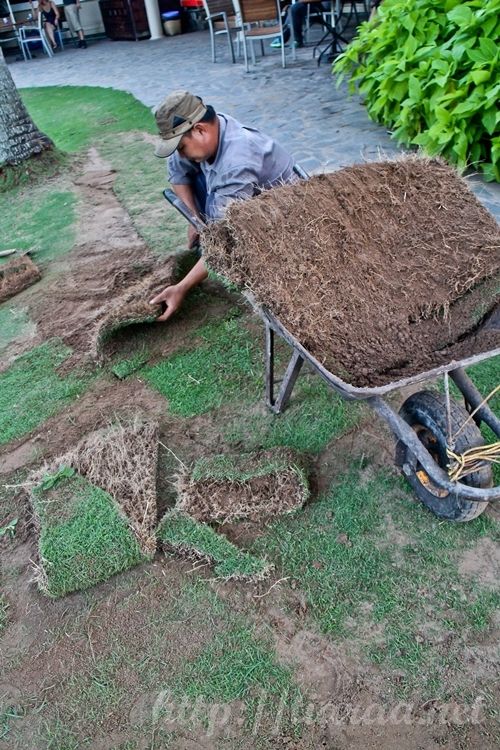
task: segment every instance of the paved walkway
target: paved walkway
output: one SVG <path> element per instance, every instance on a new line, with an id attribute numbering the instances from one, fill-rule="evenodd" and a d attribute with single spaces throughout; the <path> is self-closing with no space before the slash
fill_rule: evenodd
<path id="1" fill-rule="evenodd" d="M 381 155 L 391 156 L 400 151 L 385 129 L 370 120 L 358 97 L 347 97 L 346 88 L 336 89 L 328 64 L 324 63 L 318 68 L 310 47 L 297 51 L 297 60 L 293 62 L 288 51 L 289 68 L 282 69 L 280 52 L 267 49 L 265 58 L 258 59 L 248 75 L 240 62 L 232 66 L 224 38 L 218 38 L 218 60 L 216 64 L 211 63 L 208 32 L 203 31 L 152 41 L 131 42 L 91 41 L 87 50 L 81 50 L 68 46 L 51 60 L 41 55 L 29 62 L 10 62 L 9 66 L 17 87 L 55 85 L 85 85 L 111 87 L 128 91 L 149 106 L 154 106 L 173 88 L 185 88 L 201 95 L 207 102 L 249 124 L 255 124 L 276 137 L 308 172 L 329 171 L 360 161 L 377 159 Z M 500 185 L 488 184 L 477 178 L 473 178 L 473 187 L 480 200 L 500 219 Z"/>

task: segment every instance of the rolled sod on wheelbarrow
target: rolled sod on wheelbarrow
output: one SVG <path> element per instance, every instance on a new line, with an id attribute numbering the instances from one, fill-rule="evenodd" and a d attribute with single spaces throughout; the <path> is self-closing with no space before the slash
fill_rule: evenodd
<path id="1" fill-rule="evenodd" d="M 254 581 L 262 579 L 268 575 L 272 569 L 272 565 L 266 561 L 241 550 L 233 544 L 223 535 L 219 534 L 206 524 L 197 521 L 181 511 L 174 509 L 165 514 L 158 528 L 158 538 L 166 551 L 172 551 L 188 557 L 213 564 L 215 574 L 222 578 Z"/>
<path id="2" fill-rule="evenodd" d="M 306 469 L 303 461 L 292 451 L 284 449 L 273 450 L 235 455 L 223 454 L 197 460 L 191 472 L 187 470 L 180 474 L 177 481 L 178 498 L 176 508 L 200 521 L 223 523 L 236 520 L 258 520 L 262 518 L 292 512 L 303 506 L 309 496 L 309 490 Z"/>
<path id="3" fill-rule="evenodd" d="M 26 254 L 19 258 L 14 258 L 8 262 L 0 266 L 0 302 L 4 301 L 17 294 L 36 282 L 41 278 L 41 274 L 37 266 Z"/>
<path id="4" fill-rule="evenodd" d="M 34 560 L 35 578 L 40 589 L 50 597 L 60 597 L 73 591 L 86 589 L 146 559 L 126 518 L 110 495 L 84 478 L 68 466 L 61 466 L 56 472 L 45 474 L 33 489 L 31 495 L 34 524 L 38 538 L 36 559 Z"/>
<path id="5" fill-rule="evenodd" d="M 500 302 L 500 230 L 495 220 L 473 195 L 465 181 L 451 168 L 439 160 L 412 156 L 390 161 L 358 165 L 265 192 L 250 200 L 231 204 L 223 219 L 207 227 L 201 239 L 209 266 L 240 287 L 251 291 L 259 304 L 267 307 L 302 345 L 330 371 L 356 386 L 379 386 L 500 346 L 499 326 L 481 324 L 494 316 Z"/>

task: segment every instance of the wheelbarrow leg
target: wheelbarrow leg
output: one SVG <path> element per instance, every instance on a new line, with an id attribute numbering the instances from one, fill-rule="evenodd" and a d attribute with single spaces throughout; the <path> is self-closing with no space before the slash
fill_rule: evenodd
<path id="1" fill-rule="evenodd" d="M 303 357 L 295 350 L 294 350 L 282 381 L 278 395 L 276 399 L 274 397 L 274 388 L 275 384 L 274 371 L 274 340 L 275 332 L 266 322 L 265 330 L 266 334 L 266 343 L 265 347 L 266 357 L 266 401 L 267 405 L 274 413 L 279 414 L 285 410 L 304 361 Z"/>
<path id="2" fill-rule="evenodd" d="M 500 437 L 500 420 L 487 404 L 483 403 L 483 397 L 468 376 L 463 368 L 457 368 L 449 373 L 450 377 L 452 378 L 464 397 L 471 411 L 477 409 L 474 420 L 478 425 L 483 422 L 489 426 L 499 439 Z"/>

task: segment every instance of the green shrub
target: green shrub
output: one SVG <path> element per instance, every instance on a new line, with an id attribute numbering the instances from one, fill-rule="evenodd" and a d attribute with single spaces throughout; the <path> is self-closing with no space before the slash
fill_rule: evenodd
<path id="1" fill-rule="evenodd" d="M 499 68 L 500 0 L 470 0 L 464 3 L 457 0 L 384 0 L 374 21 L 362 24 L 358 36 L 337 60 L 332 69 L 339 75 L 339 84 L 345 75 L 350 76 L 350 91 L 357 89 L 365 96 L 368 112 L 373 119 L 395 130 L 393 135 L 399 142 L 420 146 L 430 155 L 440 154 L 461 169 L 470 164 L 482 170 L 486 179 L 500 181 L 500 113 L 496 107 L 500 92 Z"/>

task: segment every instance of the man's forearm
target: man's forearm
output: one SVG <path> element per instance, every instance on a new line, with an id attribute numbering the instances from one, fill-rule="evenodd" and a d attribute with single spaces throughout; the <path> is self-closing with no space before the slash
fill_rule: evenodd
<path id="1" fill-rule="evenodd" d="M 196 203 L 193 190 L 191 184 L 181 184 L 177 185 L 173 184 L 172 188 L 174 192 L 182 201 L 197 217 L 201 219 Z"/>
<path id="2" fill-rule="evenodd" d="M 191 270 L 177 285 L 180 288 L 187 293 L 190 289 L 199 284 L 205 279 L 207 278 L 208 274 L 203 258 L 200 258 Z"/>

